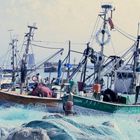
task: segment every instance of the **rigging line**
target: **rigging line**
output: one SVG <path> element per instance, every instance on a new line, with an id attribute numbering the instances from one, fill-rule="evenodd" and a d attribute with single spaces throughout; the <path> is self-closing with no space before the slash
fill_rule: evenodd
<path id="1" fill-rule="evenodd" d="M 120 51 L 121 56 L 124 52 L 126 52 L 125 55 L 130 53 L 136 45 L 137 42 L 135 40 L 135 42 L 128 50 L 128 48 L 121 52 Z"/>
<path id="2" fill-rule="evenodd" d="M 31 43 L 31 48 L 30 46 L 32 54 L 34 54 L 33 48 Z M 34 57 L 34 64 L 36 68 L 36 62 Z"/>
<path id="3" fill-rule="evenodd" d="M 111 41 L 111 45 L 114 53 L 116 56 L 116 53 L 114 45 L 112 39 L 109 41 Z"/>
<path id="4" fill-rule="evenodd" d="M 122 32 L 123 32 L 132 38 L 136 40 L 136 37 L 126 32 L 119 27 L 115 25 L 116 28 Z"/>
<path id="5" fill-rule="evenodd" d="M 72 52 L 81 54 L 85 54 L 83 53 L 78 51 L 72 50 L 70 51 Z"/>
<path id="6" fill-rule="evenodd" d="M 21 44 L 21 48 L 19 52 L 20 56 L 23 50 L 24 53 L 23 49 L 24 44 L 25 45 L 24 43 L 28 40 L 25 40 L 25 36 L 24 35 L 22 46 Z"/>
<path id="7" fill-rule="evenodd" d="M 61 48 L 55 48 L 43 46 L 34 44 L 31 44 L 31 45 L 42 48 L 49 49 L 56 49 L 54 50 L 59 49 L 63 49 Z"/>
<path id="8" fill-rule="evenodd" d="M 95 23 L 92 31 L 91 34 L 89 41 L 90 43 L 93 39 L 92 40 L 93 36 L 93 35 L 96 29 L 99 22 L 99 18 L 100 20 L 99 16 L 97 16 L 96 21 Z"/>
<path id="9" fill-rule="evenodd" d="M 102 30 L 103 24 L 103 23 L 99 26 L 98 27 L 98 31 L 95 32 L 93 36 L 92 34 L 93 38 L 94 39 L 92 39 L 90 44 L 93 45 L 94 40 L 97 44 L 96 35 L 99 30 Z M 96 26 L 96 28 L 97 28 L 97 27 Z"/>
<path id="10" fill-rule="evenodd" d="M 3 59 L 2 66 L 4 66 L 6 61 L 7 61 L 8 58 L 7 57 L 11 50 L 12 50 L 12 48 L 8 49 L 8 51 L 5 53 L 6 54 L 0 57 L 1 59 Z M 4 59 L 3 58 L 4 58 Z"/>
<path id="11" fill-rule="evenodd" d="M 81 68 L 75 73 L 72 78 L 72 80 L 74 76 L 76 78 L 80 72 L 81 69 L 82 69 L 82 65 Z M 83 55 L 80 60 L 78 65 L 81 63 L 82 63 Z M 79 67 L 77 66 L 76 66 L 77 69 Z M 80 79 L 79 78 L 79 80 L 80 80 Z"/>
<path id="12" fill-rule="evenodd" d="M 88 43 L 84 43 L 72 42 L 71 44 L 76 46 L 77 45 L 86 45 Z"/>
<path id="13" fill-rule="evenodd" d="M 128 63 L 133 59 L 133 55 L 129 58 L 126 59 L 128 60 L 126 64 L 130 64 Z"/>
<path id="14" fill-rule="evenodd" d="M 57 55 L 59 55 L 61 52 L 60 51 L 62 50 L 59 51 L 60 53 L 58 53 L 58 51 L 54 54 L 53 55 L 51 55 L 46 58 L 44 58 L 44 59 L 39 61 L 39 62 L 36 63 L 36 66 L 37 66 L 41 64 L 44 62 L 45 63 L 44 61 L 47 60 L 47 62 L 58 56 Z M 56 53 L 57 53 L 57 54 Z M 56 54 L 56 55 L 55 54 Z M 48 60 L 49 59 L 49 60 Z"/>
<path id="15" fill-rule="evenodd" d="M 112 41 L 112 37 L 111 35 L 110 42 L 114 53 L 116 56 L 116 53 L 114 45 Z M 109 31 L 108 25 L 106 28 L 107 28 L 107 31 Z M 110 35 L 111 30 L 109 33 Z"/>
<path id="16" fill-rule="evenodd" d="M 74 71 L 70 74 L 69 78 L 72 79 L 75 75 L 81 68 L 84 62 L 83 57 L 84 56 L 82 56 L 78 64 L 78 65 Z"/>
<path id="17" fill-rule="evenodd" d="M 136 43 L 137 42 L 135 42 L 130 49 L 129 49 L 120 57 L 123 58 L 133 49 L 131 48 L 134 48 L 136 44 Z M 113 68 L 118 62 L 118 61 L 112 66 Z M 111 68 L 107 68 L 109 69 L 105 69 L 107 70 L 103 73 L 105 73 Z"/>
<path id="18" fill-rule="evenodd" d="M 13 49 L 11 48 L 9 49 L 8 49 L 6 53 L 0 57 L 0 59 L 5 58 L 5 56 Z"/>
<path id="19" fill-rule="evenodd" d="M 116 30 L 121 34 L 127 38 L 133 41 L 134 41 L 136 40 L 137 39 L 132 36 L 126 33 L 118 28 L 115 27 Z"/>
<path id="20" fill-rule="evenodd" d="M 31 47 L 31 53 L 34 54 L 32 44 L 31 45 L 30 49 Z"/>
<path id="21" fill-rule="evenodd" d="M 44 43 L 42 42 L 46 43 L 51 44 L 49 43 L 60 44 L 66 44 L 68 42 L 60 42 L 50 41 L 46 41 L 36 40 L 31 41 L 34 42 L 40 42 Z"/>
<path id="22" fill-rule="evenodd" d="M 63 44 L 64 45 L 68 43 L 66 42 L 59 42 L 47 41 L 34 41 L 34 40 L 31 42 L 40 42 L 44 43 L 42 42 L 49 43 L 45 45 L 54 44 L 60 44 L 58 45 Z M 86 45 L 87 43 L 82 42 L 84 43 L 73 42 L 70 44 L 75 45 Z"/>
<path id="23" fill-rule="evenodd" d="M 129 57 L 124 61 L 129 60 L 127 62 L 123 64 L 124 65 L 119 68 L 123 70 L 126 65 L 132 60 L 133 56 Z M 115 67 L 113 66 L 115 65 L 113 65 L 109 68 L 113 70 L 114 73 L 116 71 L 112 69 Z M 116 63 L 115 62 L 115 64 L 116 64 Z"/>
<path id="24" fill-rule="evenodd" d="M 68 55 L 63 59 L 62 64 L 66 61 L 68 60 L 67 59 L 69 56 Z M 66 62 L 66 63 L 67 63 L 68 62 Z"/>

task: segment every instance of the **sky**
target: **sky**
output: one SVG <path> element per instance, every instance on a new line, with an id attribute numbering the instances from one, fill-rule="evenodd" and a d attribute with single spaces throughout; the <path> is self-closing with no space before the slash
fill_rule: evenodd
<path id="1" fill-rule="evenodd" d="M 72 45 L 71 46 L 72 50 L 82 51 L 86 47 L 85 43 L 89 42 L 91 38 L 95 23 L 98 15 L 101 11 L 101 5 L 105 3 L 112 4 L 115 9 L 113 16 L 113 21 L 115 25 L 120 28 L 127 33 L 131 34 L 132 36 L 136 37 L 137 33 L 138 26 L 138 22 L 140 22 L 140 0 L 113 0 L 109 1 L 97 0 L 4 0 L 0 0 L 0 41 L 0 56 L 5 57 L 5 53 L 9 47 L 9 44 L 11 40 L 11 37 L 14 38 L 16 37 L 19 40 L 18 45 L 20 48 L 23 41 L 24 36 L 28 31 L 27 26 L 35 23 L 38 28 L 35 32 L 34 40 L 39 41 L 43 41 L 47 43 L 42 45 L 46 45 L 50 47 L 57 47 L 63 47 L 67 52 L 68 46 L 68 41 L 70 40 Z M 120 34 L 116 31 L 111 31 L 111 36 L 113 43 L 113 48 L 110 44 L 106 47 L 105 45 L 105 52 L 109 55 L 114 54 L 118 54 L 133 45 L 133 41 L 126 38 Z M 43 55 L 47 55 L 48 51 L 38 50 L 36 55 L 39 59 Z M 96 50 L 100 49 L 100 45 L 92 46 Z"/>

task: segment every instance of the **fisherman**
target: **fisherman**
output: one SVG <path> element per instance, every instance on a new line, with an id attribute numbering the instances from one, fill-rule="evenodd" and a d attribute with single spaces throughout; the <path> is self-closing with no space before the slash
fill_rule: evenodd
<path id="1" fill-rule="evenodd" d="M 44 79 L 44 82 L 47 86 L 49 83 L 49 77 L 47 77 Z"/>
<path id="2" fill-rule="evenodd" d="M 38 83 L 43 83 L 43 81 L 39 73 L 36 74 L 37 80 Z"/>
<path id="3" fill-rule="evenodd" d="M 56 78 L 52 78 L 51 83 L 52 85 L 53 83 L 54 85 Z"/>

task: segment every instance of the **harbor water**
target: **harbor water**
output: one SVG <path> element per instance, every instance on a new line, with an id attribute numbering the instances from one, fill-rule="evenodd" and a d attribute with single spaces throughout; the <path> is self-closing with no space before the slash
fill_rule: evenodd
<path id="1" fill-rule="evenodd" d="M 126 112 L 126 114 L 119 112 L 112 114 L 85 109 L 80 107 L 75 106 L 74 109 L 77 115 L 71 116 L 64 116 L 63 112 L 55 111 L 56 113 L 49 111 L 46 106 L 42 105 L 38 105 L 34 106 L 31 104 L 25 107 L 25 106 L 14 104 L 2 103 L 0 107 L 0 140 L 24 140 L 28 139 L 32 140 L 49 140 L 47 139 L 54 140 L 139 140 L 140 134 L 140 114 L 130 114 Z M 39 137 L 41 132 L 42 139 Z"/>

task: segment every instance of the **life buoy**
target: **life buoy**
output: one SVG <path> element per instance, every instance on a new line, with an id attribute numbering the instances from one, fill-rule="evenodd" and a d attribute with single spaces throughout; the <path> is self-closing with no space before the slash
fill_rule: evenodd
<path id="1" fill-rule="evenodd" d="M 33 75 L 35 76 L 32 76 L 32 81 L 36 82 L 38 80 L 37 76 Z"/>
<path id="2" fill-rule="evenodd" d="M 107 44 L 110 40 L 111 37 L 108 31 L 106 30 L 101 30 L 101 29 L 97 32 L 96 36 L 96 40 L 98 44 L 103 45 Z M 103 41 L 101 37 L 100 39 L 100 34 L 101 36 L 102 34 L 106 35 L 106 39 L 104 40 Z"/>

